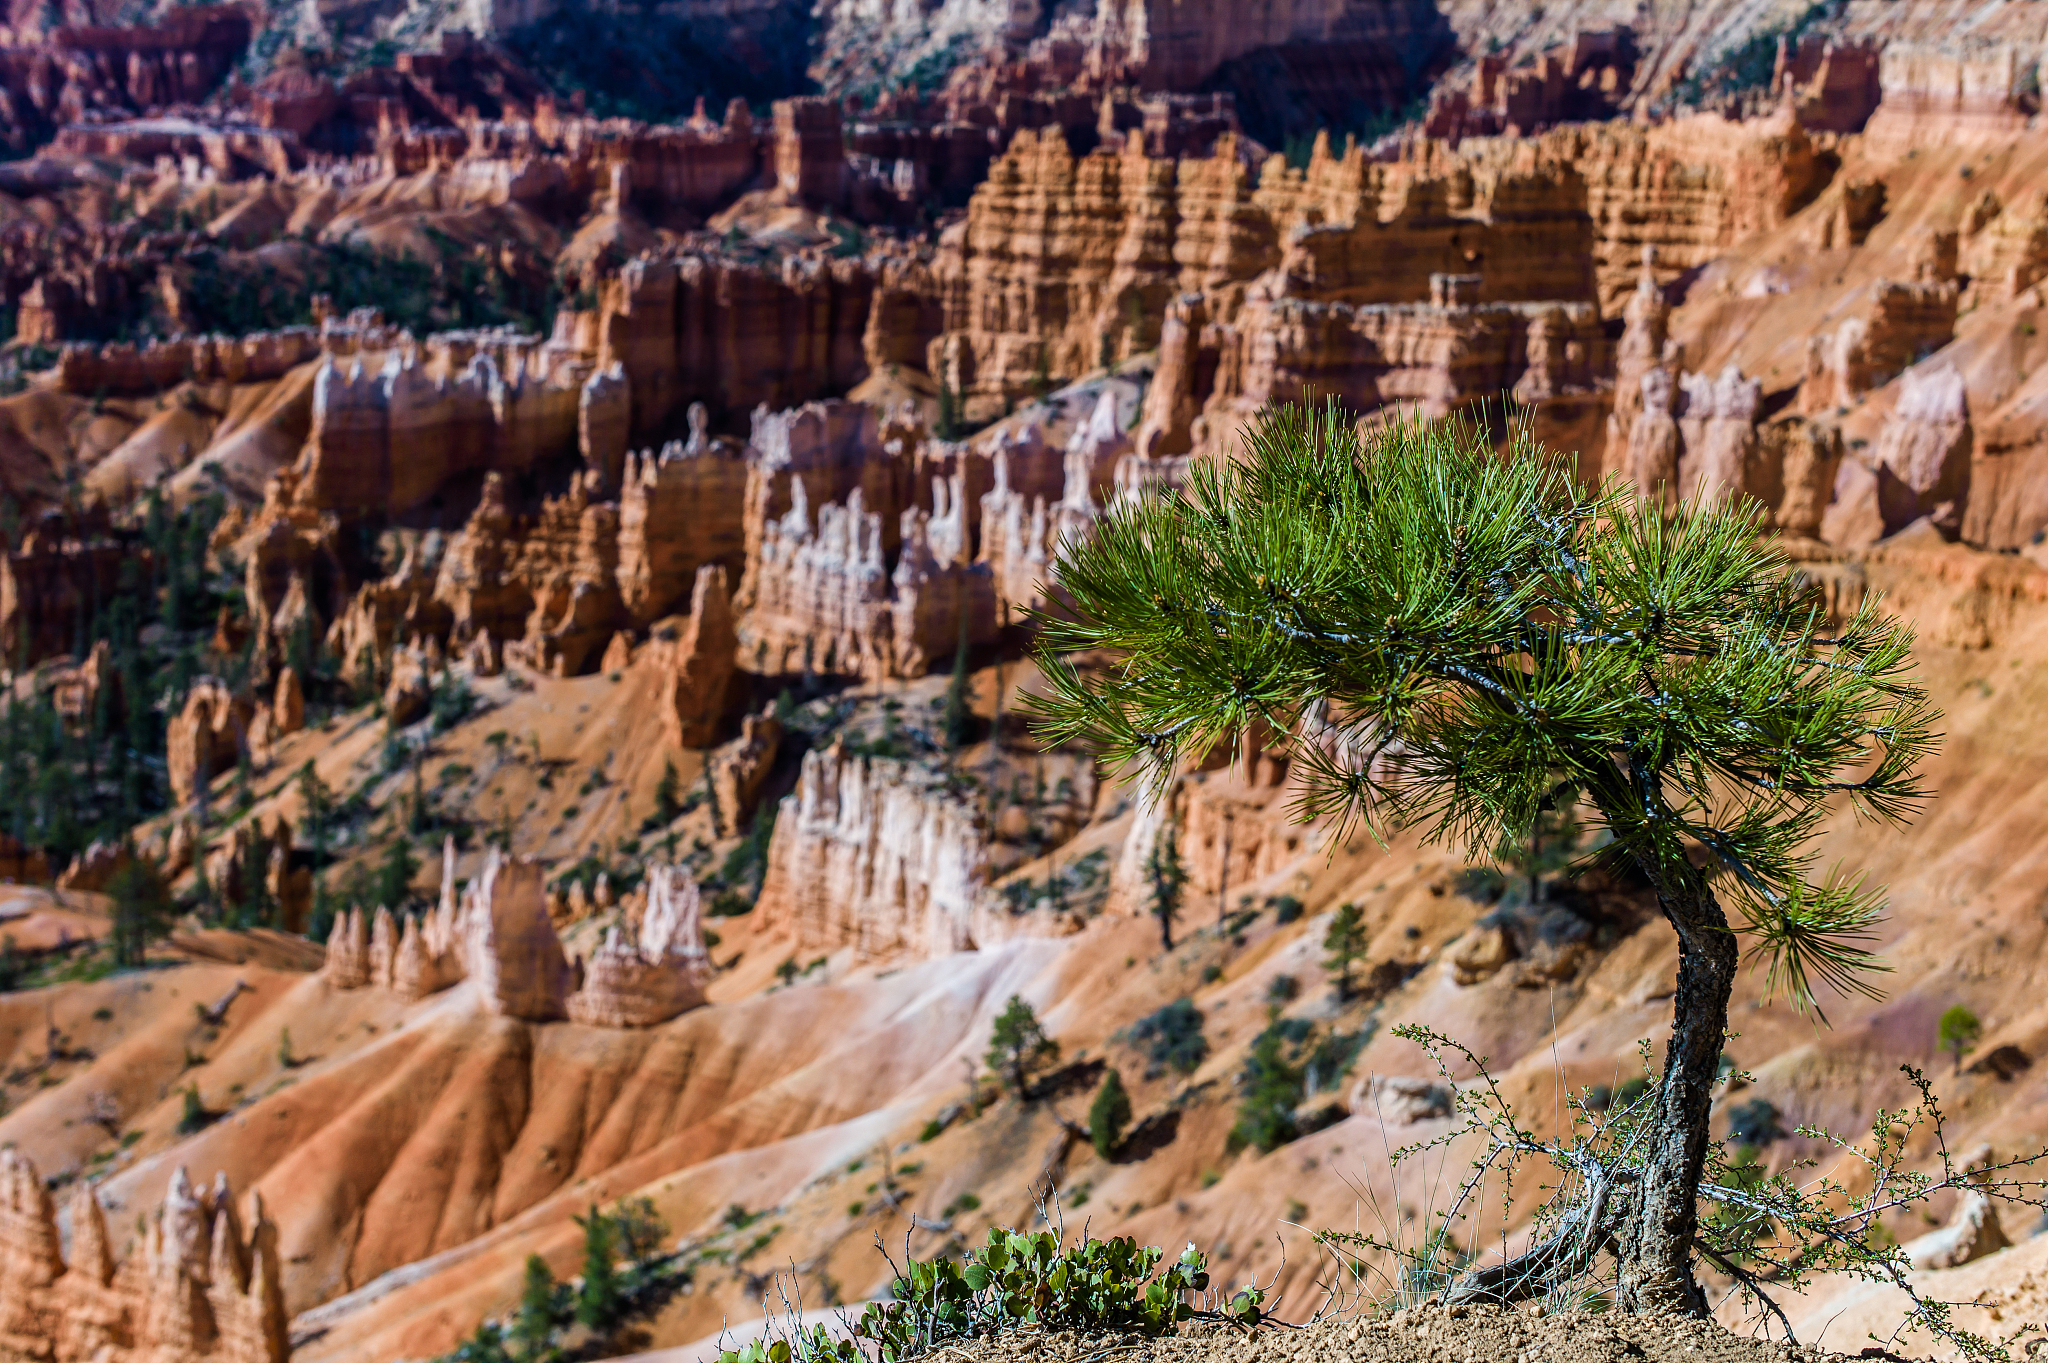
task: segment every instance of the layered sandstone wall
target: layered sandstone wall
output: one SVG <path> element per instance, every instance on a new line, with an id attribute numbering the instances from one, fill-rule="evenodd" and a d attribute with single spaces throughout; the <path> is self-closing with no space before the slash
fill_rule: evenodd
<path id="1" fill-rule="evenodd" d="M 202 5 L 166 11 L 157 25 L 128 27 L 53 27 L 37 41 L 0 47 L 0 121 L 6 145 L 18 156 L 34 150 L 61 126 L 78 120 L 90 110 L 117 109 L 137 112 L 174 104 L 198 104 L 227 76 L 249 43 L 253 27 L 248 13 L 233 5 Z"/>
<path id="2" fill-rule="evenodd" d="M 2031 103 L 2038 107 L 2038 75 L 2042 54 L 2038 45 L 1993 40 L 1960 43 L 1890 42 L 1880 52 L 1877 67 L 1882 100 L 1868 127 L 1874 140 L 1903 142 L 1938 129 L 1942 135 L 1976 138 L 2006 136 L 2027 127 Z"/>
<path id="3" fill-rule="evenodd" d="M 1832 165 L 1791 118 L 1740 125 L 1707 115 L 1653 128 L 1574 124 L 1528 142 L 1422 143 L 1383 163 L 1319 140 L 1303 170 L 1274 157 L 1254 165 L 1243 143 L 1225 136 L 1207 158 L 1153 158 L 1135 138 L 1076 157 L 1057 131 L 1019 135 L 976 193 L 965 220 L 942 235 L 934 271 L 946 328 L 930 348 L 928 369 L 974 419 L 997 415 L 1042 387 L 1158 346 L 1169 395 L 1153 420 L 1171 454 L 1182 448 L 1234 326 L 1256 347 L 1279 335 L 1278 351 L 1328 353 L 1327 371 L 1348 381 L 1358 346 L 1326 334 L 1357 329 L 1355 315 L 1328 308 L 1413 304 L 1597 304 L 1598 312 L 1553 312 L 1545 328 L 1568 333 L 1619 309 L 1637 281 L 1644 247 L 1654 245 L 1661 279 L 1701 265 L 1740 239 L 1781 224 L 1826 188 Z M 1603 373 L 1601 355 L 1585 355 L 1564 387 Z M 1512 388 L 1517 375 L 1482 357 L 1490 381 Z M 1450 366 L 1433 361 L 1435 387 L 1462 388 Z M 1275 357 L 1279 380 L 1290 386 L 1324 374 L 1293 372 Z M 1240 322 L 1239 313 L 1256 306 L 1270 314 Z M 1559 359 L 1576 338 L 1559 334 Z M 1481 356 L 1503 343 L 1480 341 Z"/>
<path id="4" fill-rule="evenodd" d="M 401 513 L 424 504 L 452 480 L 469 474 L 525 472 L 542 460 L 578 449 L 583 390 L 592 373 L 589 364 L 510 332 L 453 332 L 431 335 L 420 347 L 402 343 L 371 362 L 324 357 L 314 386 L 312 416 L 298 496 L 307 506 L 352 515 Z"/>
<path id="5" fill-rule="evenodd" d="M 1214 391 L 1205 411 L 1213 435 L 1235 429 L 1266 404 L 1296 400 L 1304 390 L 1331 395 L 1358 412 L 1391 406 L 1437 418 L 1524 388 L 1530 396 L 1592 391 L 1606 373 L 1606 341 L 1598 313 L 1590 303 L 1490 304 L 1458 301 L 1457 277 L 1439 276 L 1438 302 L 1421 305 L 1356 305 L 1253 296 L 1229 328 L 1220 328 Z"/>
<path id="6" fill-rule="evenodd" d="M 178 337 L 141 344 L 66 345 L 59 354 L 55 380 L 64 391 L 81 395 L 157 392 L 187 381 L 241 383 L 273 380 L 321 355 L 321 337 L 314 328 L 296 327 L 232 337 Z"/>
<path id="7" fill-rule="evenodd" d="M 670 441 L 659 450 L 627 456 L 620 498 L 618 576 L 622 598 L 635 623 L 643 626 L 669 613 L 691 591 L 702 567 L 715 564 L 726 570 L 728 581 L 736 582 L 745 565 L 744 510 L 749 470 L 739 443 L 709 436 L 707 411 L 700 402 L 689 409 L 690 435 L 687 442 Z"/>
<path id="8" fill-rule="evenodd" d="M 631 437 L 642 442 L 662 436 L 677 413 L 690 401 L 706 402 L 714 417 L 726 417 L 763 404 L 783 408 L 851 387 L 868 373 L 863 339 L 875 283 L 872 269 L 859 259 L 787 257 L 771 268 L 710 255 L 690 254 L 674 259 L 637 259 L 604 285 L 598 327 L 598 364 L 621 364 L 632 394 Z"/>

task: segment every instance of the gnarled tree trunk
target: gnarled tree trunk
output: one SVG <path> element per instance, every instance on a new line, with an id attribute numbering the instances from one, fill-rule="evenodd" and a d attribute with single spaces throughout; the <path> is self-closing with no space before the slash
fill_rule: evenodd
<path id="1" fill-rule="evenodd" d="M 1739 952 L 1725 915 L 1699 870 L 1683 863 L 1675 871 L 1645 859 L 1639 862 L 1657 889 L 1661 909 L 1679 936 L 1680 958 L 1672 1028 L 1642 1169 L 1595 1181 L 1589 1203 L 1566 1215 L 1546 1240 L 1509 1261 L 1469 1273 L 1445 1289 L 1447 1300 L 1514 1300 L 1535 1297 L 1591 1271 L 1602 1247 L 1618 1258 L 1619 1307 L 1632 1312 L 1706 1314 L 1708 1305 L 1692 1273 L 1698 1197 L 1708 1143 L 1712 1100 Z"/>
<path id="2" fill-rule="evenodd" d="M 1645 865 L 1656 886 L 1661 908 L 1679 936 L 1680 952 L 1672 1032 L 1659 1085 L 1648 1154 L 1633 1196 L 1625 1199 L 1623 1218 L 1615 1228 L 1614 1245 L 1619 1261 L 1619 1303 L 1623 1309 L 1642 1312 L 1677 1311 L 1705 1315 L 1708 1305 L 1691 1272 L 1698 1199 L 1708 1141 L 1710 1110 L 1739 952 L 1725 915 L 1700 871 L 1688 866 L 1677 872 Z"/>

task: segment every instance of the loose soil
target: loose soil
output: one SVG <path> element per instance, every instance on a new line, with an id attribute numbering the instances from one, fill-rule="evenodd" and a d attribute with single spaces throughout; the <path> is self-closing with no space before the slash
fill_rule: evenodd
<path id="1" fill-rule="evenodd" d="M 1268 1325 L 1249 1335 L 1235 1327 L 1208 1325 L 1168 1339 L 1148 1340 L 1027 1330 L 939 1350 L 929 1357 L 933 1363 L 1002 1363 L 1029 1358 L 1030 1363 L 1624 1363 L 1822 1363 L 1846 1357 L 1820 1348 L 1738 1335 L 1714 1323 L 1681 1317 L 1567 1313 L 1539 1315 L 1531 1308 L 1447 1307 L 1428 1305 L 1370 1319 L 1329 1321 L 1298 1328 Z"/>

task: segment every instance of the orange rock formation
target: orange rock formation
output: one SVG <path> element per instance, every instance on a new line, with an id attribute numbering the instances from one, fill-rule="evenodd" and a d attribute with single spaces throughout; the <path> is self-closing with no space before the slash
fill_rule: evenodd
<path id="1" fill-rule="evenodd" d="M 246 1234 L 223 1173 L 209 1190 L 195 1190 L 182 1167 L 177 1170 L 139 1250 L 116 1264 L 104 1211 L 91 1184 L 80 1181 L 69 1202 L 71 1253 L 60 1255 L 56 1209 L 33 1164 L 12 1149 L 0 1151 L 0 1347 L 22 1357 L 65 1363 L 280 1363 L 290 1355 L 277 1251 L 277 1229 L 265 1215 L 261 1195 L 253 1195 Z"/>

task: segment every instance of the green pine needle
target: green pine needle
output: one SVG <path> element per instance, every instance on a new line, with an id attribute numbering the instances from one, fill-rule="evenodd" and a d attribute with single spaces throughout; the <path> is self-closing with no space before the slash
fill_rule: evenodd
<path id="1" fill-rule="evenodd" d="M 1513 422 L 1503 451 L 1468 424 L 1397 421 L 1363 435 L 1350 417 L 1330 403 L 1269 408 L 1245 435 L 1241 460 L 1195 464 L 1183 487 L 1117 503 L 1088 535 L 1063 541 L 1054 570 L 1063 606 L 1038 618 L 1046 691 L 1030 703 L 1047 742 L 1092 744 L 1113 771 L 1160 787 L 1250 730 L 1283 736 L 1299 787 L 1292 813 L 1330 829 L 1334 846 L 1360 825 L 1382 841 L 1401 826 L 1482 852 L 1525 829 L 1560 782 L 1582 793 L 1624 853 L 1653 874 L 1692 875 L 1686 849 L 1707 848 L 1771 989 L 1810 1009 L 1818 989 L 1868 994 L 1877 963 L 1866 948 L 1884 896 L 1858 879 L 1808 883 L 1803 850 L 1836 806 L 1888 823 L 1910 819 L 1929 797 L 1917 774 L 1940 718 L 1912 674 L 1912 631 L 1869 604 L 1832 632 L 1815 590 L 1779 553 L 1755 504 L 1690 502 L 1669 518 L 1616 480 L 1589 491 Z"/>

